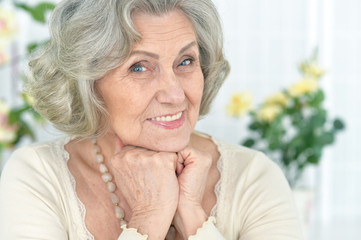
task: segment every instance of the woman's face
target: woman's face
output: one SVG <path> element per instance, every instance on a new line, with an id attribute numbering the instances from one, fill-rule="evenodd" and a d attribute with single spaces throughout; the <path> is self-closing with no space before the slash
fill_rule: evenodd
<path id="1" fill-rule="evenodd" d="M 133 20 L 136 28 L 142 36 L 142 40 L 134 45 L 129 58 L 120 66 L 99 81 L 97 86 L 103 98 L 110 116 L 112 130 L 118 135 L 125 145 L 134 145 L 157 151 L 170 151 L 175 152 L 180 150 L 188 144 L 190 136 L 198 119 L 200 105 L 204 83 L 203 74 L 200 67 L 198 46 L 191 22 L 180 11 L 173 11 L 165 15 L 157 16 L 139 12 L 134 15 Z"/>

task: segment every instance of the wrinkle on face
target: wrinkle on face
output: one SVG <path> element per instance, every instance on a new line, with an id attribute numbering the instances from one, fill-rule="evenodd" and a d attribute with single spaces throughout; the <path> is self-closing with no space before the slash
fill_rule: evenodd
<path id="1" fill-rule="evenodd" d="M 133 14 L 133 21 L 137 30 L 141 35 L 141 40 L 135 43 L 129 57 L 117 68 L 107 74 L 98 84 L 111 120 L 112 130 L 119 136 L 123 143 L 159 151 L 176 151 L 188 144 L 191 134 L 198 119 L 199 109 L 203 91 L 204 78 L 199 63 L 199 50 L 193 26 L 186 16 L 181 11 L 173 11 L 161 16 L 151 15 L 141 12 Z M 170 130 L 163 129 L 148 120 L 152 117 L 175 114 L 180 111 L 184 112 L 185 119 L 184 125 L 178 129 Z M 147 68 L 140 73 L 136 73 L 130 69 L 139 63 Z M 194 60 L 191 68 L 183 68 L 182 62 L 191 58 Z"/>
<path id="2" fill-rule="evenodd" d="M 194 31 L 193 27 L 190 22 L 186 17 L 181 19 L 174 19 L 171 24 L 167 24 L 169 20 L 169 15 L 175 12 L 171 12 L 161 16 L 157 16 L 149 21 L 149 15 L 140 11 L 136 16 L 137 21 L 133 21 L 136 28 L 141 34 L 141 40 L 134 44 L 133 51 L 138 50 L 147 50 L 143 49 L 145 44 L 155 44 L 161 42 L 167 46 L 168 43 L 187 37 L 191 38 L 194 37 Z M 147 25 L 140 24 L 145 21 L 147 21 Z M 183 15 L 179 10 L 174 11 Z M 164 52 L 160 55 L 166 55 Z M 152 49 L 148 49 L 149 52 Z"/>

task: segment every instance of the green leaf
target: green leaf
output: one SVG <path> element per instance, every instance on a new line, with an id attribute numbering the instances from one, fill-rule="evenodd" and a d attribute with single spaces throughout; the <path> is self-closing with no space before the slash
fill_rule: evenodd
<path id="1" fill-rule="evenodd" d="M 319 90 L 315 93 L 310 95 L 309 105 L 315 107 L 319 107 L 321 105 L 325 98 L 324 92 L 321 89 Z"/>
<path id="2" fill-rule="evenodd" d="M 335 119 L 333 123 L 333 125 L 336 131 L 337 130 L 343 130 L 345 128 L 345 124 L 344 123 L 341 119 Z"/>
<path id="3" fill-rule="evenodd" d="M 46 2 L 42 2 L 38 4 L 33 7 L 29 6 L 28 4 L 15 2 L 15 6 L 29 13 L 35 21 L 37 21 L 41 23 L 46 23 L 46 16 L 47 12 L 53 10 L 55 7 L 56 6 L 52 3 Z"/>
<path id="4" fill-rule="evenodd" d="M 30 43 L 32 44 L 28 44 L 27 47 L 27 51 L 29 54 L 34 51 L 34 50 L 38 48 L 39 44 L 37 43 Z"/>
<path id="5" fill-rule="evenodd" d="M 313 155 L 307 158 L 307 162 L 313 164 L 318 164 L 320 160 L 320 156 L 317 155 Z"/>
<path id="6" fill-rule="evenodd" d="M 50 41 L 46 40 L 48 41 L 38 42 L 36 42 L 28 44 L 27 46 L 27 50 L 28 54 L 31 54 L 32 52 L 40 47 L 42 47 L 48 43 Z"/>
<path id="7" fill-rule="evenodd" d="M 19 121 L 20 120 L 21 112 L 19 109 L 11 109 L 11 111 L 9 113 L 8 119 L 8 123 L 11 125 Z"/>
<path id="8" fill-rule="evenodd" d="M 18 123 L 19 128 L 17 132 L 18 137 L 17 138 L 15 142 L 14 140 L 14 144 L 17 144 L 24 136 L 28 136 L 33 140 L 35 140 L 35 136 L 34 133 L 31 128 L 25 121 L 21 120 Z"/>
<path id="9" fill-rule="evenodd" d="M 241 144 L 246 147 L 250 147 L 254 146 L 255 142 L 255 140 L 250 138 L 248 139 L 247 139 Z"/>
<path id="10" fill-rule="evenodd" d="M 334 142 L 334 133 L 331 131 L 327 131 L 329 132 L 324 132 L 323 134 L 318 137 L 317 142 L 318 143 L 322 146 L 325 146 L 330 144 Z"/>
<path id="11" fill-rule="evenodd" d="M 21 118 L 21 114 L 29 109 L 29 107 L 25 105 L 26 106 L 23 106 L 16 108 L 11 109 L 9 113 L 9 124 L 13 124 L 19 122 Z"/>
<path id="12" fill-rule="evenodd" d="M 260 122 L 256 121 L 252 122 L 249 126 L 249 129 L 252 130 L 260 130 L 258 129 L 262 128 L 262 124 Z"/>
<path id="13" fill-rule="evenodd" d="M 322 109 L 323 110 L 318 110 L 315 114 L 311 116 L 310 123 L 312 127 L 312 128 L 317 129 L 315 128 L 323 127 L 326 122 L 327 118 L 327 113 L 326 111 Z"/>
<path id="14" fill-rule="evenodd" d="M 276 150 L 281 148 L 282 147 L 282 143 L 277 139 L 272 140 L 274 141 L 269 142 L 269 145 L 268 146 L 270 150 Z"/>

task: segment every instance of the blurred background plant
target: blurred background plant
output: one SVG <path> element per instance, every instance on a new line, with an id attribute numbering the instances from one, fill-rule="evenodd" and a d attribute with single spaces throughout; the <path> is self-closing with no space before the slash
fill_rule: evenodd
<path id="1" fill-rule="evenodd" d="M 317 49 L 311 58 L 303 62 L 299 65 L 299 69 L 302 76 L 300 80 L 292 85 L 288 88 L 276 93 L 268 98 L 261 104 L 254 109 L 251 108 L 252 102 L 250 93 L 238 93 L 233 95 L 227 109 L 227 113 L 231 116 L 239 118 L 248 113 L 250 115 L 251 121 L 248 127 L 249 131 L 249 135 L 241 144 L 247 147 L 251 147 L 264 152 L 279 164 L 283 170 L 288 180 L 291 187 L 295 187 L 303 172 L 307 166 L 319 164 L 323 150 L 327 145 L 331 145 L 335 140 L 335 135 L 345 127 L 344 122 L 339 118 L 332 119 L 328 117 L 328 113 L 323 104 L 325 99 L 325 95 L 320 85 L 320 80 L 326 72 L 317 64 Z"/>
<path id="2" fill-rule="evenodd" d="M 2 150 L 12 148 L 18 144 L 24 137 L 29 137 L 33 141 L 35 140 L 35 136 L 34 131 L 31 126 L 34 121 L 40 123 L 44 122 L 43 118 L 31 107 L 33 100 L 24 93 L 22 93 L 21 96 L 23 100 L 23 104 L 19 106 L 15 107 L 11 107 L 4 101 L 0 99 L 0 161 L 1 157 Z"/>
<path id="3" fill-rule="evenodd" d="M 17 25 L 15 16 L 15 12 L 8 8 L 3 7 L 5 6 L 0 5 L 0 66 L 5 64 L 9 61 L 9 57 L 7 51 L 7 49 L 15 37 L 16 35 L 18 26 Z"/>
<path id="4" fill-rule="evenodd" d="M 52 3 L 44 2 L 39 3 L 34 6 L 29 5 L 25 2 L 0 0 L 0 67 L 13 66 L 17 65 L 21 61 L 25 61 L 32 52 L 46 43 L 48 41 L 34 42 L 28 44 L 25 56 L 12 56 L 9 49 L 16 39 L 19 26 L 16 20 L 16 14 L 17 10 L 24 11 L 30 15 L 32 20 L 39 23 L 46 24 L 47 14 L 56 6 Z M 36 140 L 32 125 L 35 123 L 44 122 L 40 115 L 35 112 L 32 107 L 33 100 L 26 95 L 25 93 L 20 91 L 18 95 L 19 104 L 15 106 L 11 106 L 4 100 L 0 100 L 0 160 L 1 162 L 2 151 L 6 149 L 10 149 L 17 145 L 24 137 L 28 137 L 32 141 Z M 23 80 L 24 78 L 21 70 L 18 75 Z"/>

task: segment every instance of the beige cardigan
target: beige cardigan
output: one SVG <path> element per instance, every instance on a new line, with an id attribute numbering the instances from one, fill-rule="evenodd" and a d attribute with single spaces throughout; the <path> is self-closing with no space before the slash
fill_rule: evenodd
<path id="1" fill-rule="evenodd" d="M 36 144 L 16 150 L 6 164 L 1 177 L 0 188 L 0 239 L 5 240 L 33 239 L 50 240 L 87 240 L 94 239 L 85 226 L 85 217 L 86 211 L 83 204 L 79 200 L 75 191 L 75 182 L 67 166 L 69 155 L 64 149 L 64 145 L 68 142 L 70 138 L 61 138 L 50 142 Z M 210 214 L 216 219 L 215 226 L 210 220 L 190 239 L 266 240 L 291 240 L 302 239 L 291 191 L 280 169 L 262 153 L 236 145 L 232 145 L 219 140 L 213 139 L 217 146 L 221 157 L 218 161 L 218 167 L 221 177 L 215 188 L 217 203 Z M 133 231 L 123 231 L 118 239 L 143 239 L 140 235 Z"/>

